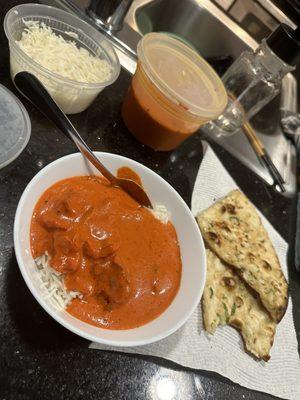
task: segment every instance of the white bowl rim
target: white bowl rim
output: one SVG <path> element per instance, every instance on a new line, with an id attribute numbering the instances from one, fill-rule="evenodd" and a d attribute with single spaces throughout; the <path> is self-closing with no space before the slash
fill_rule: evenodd
<path id="1" fill-rule="evenodd" d="M 206 254 L 203 239 L 199 228 L 195 219 L 186 203 L 178 193 L 169 183 L 156 173 L 149 168 L 138 162 L 127 157 L 112 153 L 95 151 L 95 155 L 103 159 L 111 157 L 125 162 L 129 160 L 132 163 L 141 167 L 151 174 L 156 176 L 159 181 L 168 186 L 184 208 L 187 210 L 191 218 L 191 222 L 199 231 L 198 241 L 197 246 L 200 246 L 203 258 L 199 263 L 204 266 L 203 273 L 203 278 L 199 285 L 198 295 L 190 306 L 190 310 L 177 321 L 172 328 L 164 331 L 150 339 L 146 340 L 130 340 L 120 341 L 108 340 L 100 338 L 82 331 L 64 320 L 64 318 L 50 308 L 45 299 L 41 296 L 32 283 L 30 278 L 26 271 L 26 268 L 21 255 L 21 251 L 18 244 L 20 243 L 18 226 L 22 211 L 23 205 L 27 195 L 35 184 L 37 180 L 56 164 L 63 163 L 66 159 L 77 158 L 80 154 L 78 152 L 61 157 L 53 161 L 40 170 L 30 181 L 24 190 L 19 201 L 16 212 L 14 222 L 14 231 L 13 233 L 15 253 L 19 268 L 27 286 L 34 297 L 46 312 L 55 320 L 70 331 L 90 341 L 106 345 L 117 347 L 131 347 L 140 346 L 153 343 L 165 338 L 175 332 L 184 325 L 191 316 L 200 302 L 203 292 L 206 280 L 206 276 L 207 270 L 206 265 Z M 84 324 L 91 325 L 86 323 Z"/>

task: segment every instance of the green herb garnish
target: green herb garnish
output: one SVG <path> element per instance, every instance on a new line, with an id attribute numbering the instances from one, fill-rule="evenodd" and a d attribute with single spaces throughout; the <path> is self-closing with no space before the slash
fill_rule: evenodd
<path id="1" fill-rule="evenodd" d="M 231 316 L 233 316 L 235 314 L 237 306 L 236 303 L 233 303 L 231 311 Z"/>
<path id="2" fill-rule="evenodd" d="M 229 320 L 230 318 L 227 306 L 224 302 L 222 302 L 224 309 L 225 313 L 225 317 L 226 323 L 229 323 Z"/>
<path id="3" fill-rule="evenodd" d="M 238 225 L 240 225 L 240 222 L 238 218 L 234 216 L 230 216 L 229 219 L 230 221 L 237 224 Z"/>
<path id="4" fill-rule="evenodd" d="M 211 287 L 209 288 L 210 292 L 210 298 L 212 298 L 214 293 L 213 289 Z"/>

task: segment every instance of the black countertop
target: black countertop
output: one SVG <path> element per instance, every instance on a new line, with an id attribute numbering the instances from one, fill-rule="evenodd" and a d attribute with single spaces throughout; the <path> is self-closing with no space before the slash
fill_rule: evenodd
<path id="1" fill-rule="evenodd" d="M 178 393 L 171 399 L 270 399 L 270 396 L 245 389 L 214 373 L 187 369 L 168 361 L 152 357 L 128 355 L 106 351 L 89 350 L 89 342 L 69 332 L 53 320 L 38 304 L 28 290 L 19 271 L 14 253 L 13 240 L 13 220 L 18 201 L 26 185 L 41 168 L 59 157 L 75 152 L 74 146 L 66 139 L 30 104 L 22 99 L 29 113 L 32 124 L 32 134 L 28 146 L 14 162 L 0 171 L 0 400 L 69 399 L 164 399 L 156 394 L 157 384 L 167 378 L 175 382 Z M 116 83 L 102 93 L 86 112 L 71 117 L 72 121 L 89 145 L 95 150 L 106 151 L 127 156 L 146 165 L 161 175 L 175 187 L 189 205 L 196 174 L 202 159 L 202 145 L 200 136 L 196 135 L 173 153 L 157 153 L 141 145 L 127 131 L 120 117 L 120 106 L 131 77 L 123 70 Z M 290 242 L 294 235 L 294 202 L 281 196 L 219 147 L 211 144 L 230 173 L 250 199 L 263 213 L 286 240 Z M 300 282 L 291 262 L 290 269 L 290 291 L 294 301 L 294 316 L 298 340 L 300 333 Z M 1 26 L 0 39 L 1 59 L 0 82 L 16 93 L 10 79 L 7 41 Z M 1 22 L 7 10 L 19 2 L 1 0 Z"/>

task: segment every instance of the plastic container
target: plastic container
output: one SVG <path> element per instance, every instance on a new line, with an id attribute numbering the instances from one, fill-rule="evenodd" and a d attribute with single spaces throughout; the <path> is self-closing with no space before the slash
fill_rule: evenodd
<path id="1" fill-rule="evenodd" d="M 0 168 L 2 168 L 10 163 L 18 157 L 26 146 L 29 140 L 31 132 L 31 123 L 27 111 L 23 105 L 15 95 L 2 85 L 0 85 Z"/>
<path id="2" fill-rule="evenodd" d="M 50 6 L 35 4 L 22 4 L 11 9 L 6 15 L 4 21 L 4 30 L 9 41 L 10 55 L 10 67 L 12 80 L 18 72 L 25 70 L 30 72 L 40 79 L 59 106 L 62 108 L 65 113 L 72 114 L 78 113 L 85 110 L 93 101 L 98 94 L 107 86 L 111 84 L 117 79 L 120 72 L 120 64 L 117 56 L 113 48 L 107 40 L 95 29 L 88 24 L 72 14 Z M 25 27 L 24 21 L 33 21 L 41 22 L 50 27 L 57 35 L 61 35 L 64 39 L 74 41 L 78 47 L 83 47 L 95 56 L 108 61 L 112 69 L 112 73 L 109 80 L 97 83 L 84 83 L 65 78 L 43 67 L 32 59 L 21 50 L 16 41 L 20 40 L 23 31 Z"/>
<path id="3" fill-rule="evenodd" d="M 204 59 L 195 51 L 181 41 L 165 33 L 151 33 L 144 36 L 138 45 L 138 65 L 129 90 L 125 97 L 122 108 L 123 120 L 130 131 L 143 143 L 157 150 L 172 150 L 193 133 L 198 130 L 201 125 L 219 116 L 227 105 L 227 95 L 223 83 L 216 73 Z"/>

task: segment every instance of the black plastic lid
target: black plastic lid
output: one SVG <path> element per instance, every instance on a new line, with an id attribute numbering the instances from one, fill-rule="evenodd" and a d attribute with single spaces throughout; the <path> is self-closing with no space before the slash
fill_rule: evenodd
<path id="1" fill-rule="evenodd" d="M 294 30 L 286 24 L 280 24 L 275 31 L 272 32 L 266 40 L 267 44 L 274 53 L 287 64 L 296 66 L 300 60 L 300 30 L 298 26 L 296 30 Z"/>

